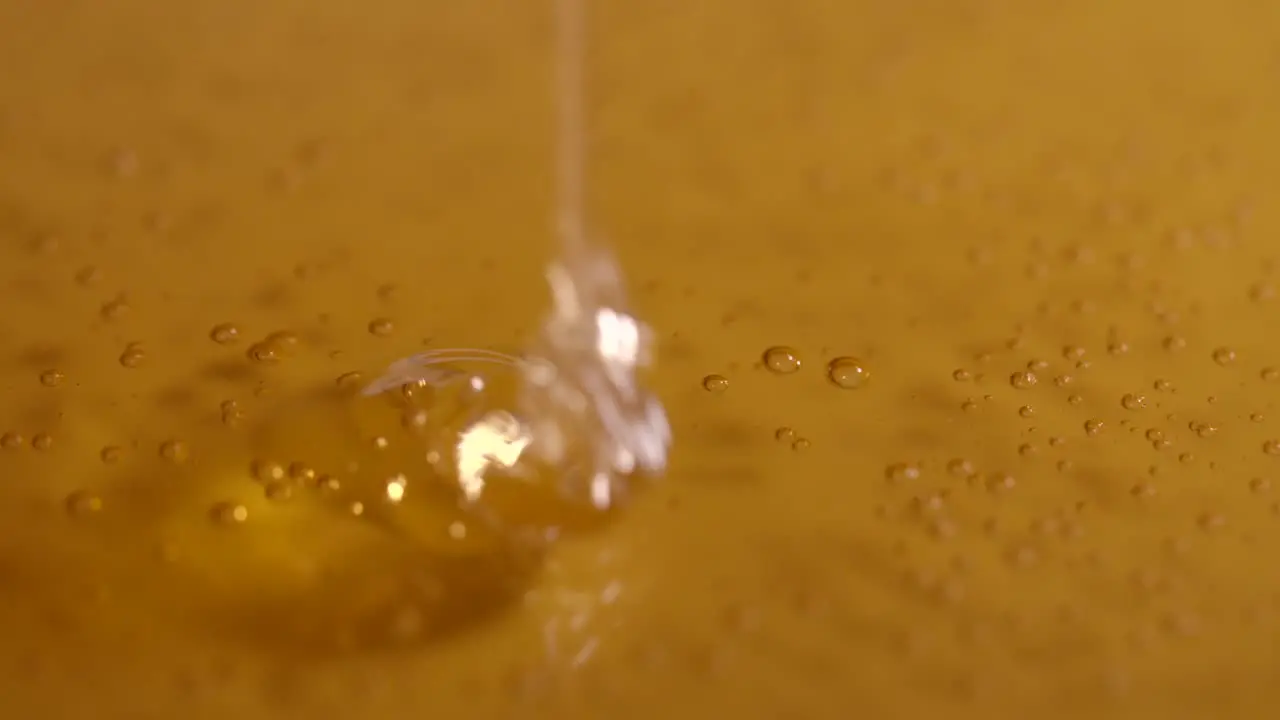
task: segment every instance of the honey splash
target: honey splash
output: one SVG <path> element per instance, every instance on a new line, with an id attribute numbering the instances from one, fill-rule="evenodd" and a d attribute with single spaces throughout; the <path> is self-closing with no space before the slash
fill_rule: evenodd
<path id="1" fill-rule="evenodd" d="M 564 520 L 575 529 L 549 544 L 477 519 L 425 471 L 424 450 L 389 400 L 349 398 L 396 358 L 437 347 L 521 348 L 538 327 L 552 203 L 551 8 L 540 2 L 31 2 L 0 1 L 0 382 L 0 694 L 15 717 L 377 718 L 433 713 L 456 718 L 807 717 L 1251 718 L 1275 703 L 1277 579 L 1268 551 L 1278 534 L 1280 347 L 1275 340 L 1277 189 L 1275 10 L 1251 0 L 1028 2 L 616 2 L 592 4 L 588 72 L 592 210 L 625 269 L 638 311 L 655 329 L 662 360 L 653 378 L 679 441 L 668 475 L 607 519 Z M 563 510 L 521 495 L 503 508 L 540 525 Z M 403 501 L 389 504 L 387 480 L 405 474 Z"/>

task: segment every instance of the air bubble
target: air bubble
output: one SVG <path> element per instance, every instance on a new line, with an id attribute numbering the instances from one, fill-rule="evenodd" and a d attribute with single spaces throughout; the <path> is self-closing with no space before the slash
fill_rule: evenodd
<path id="1" fill-rule="evenodd" d="M 101 511 L 104 503 L 100 497 L 87 491 L 79 490 L 69 494 L 64 501 L 64 506 L 69 514 L 73 516 L 82 516 L 92 514 Z"/>
<path id="2" fill-rule="evenodd" d="M 1269 366 L 1262 369 L 1260 373 L 1261 379 L 1268 382 L 1275 382 L 1280 380 L 1280 368 Z"/>
<path id="3" fill-rule="evenodd" d="M 50 449 L 54 441 L 53 437 L 48 433 L 42 432 L 34 434 L 31 440 L 31 447 L 36 450 L 43 451 Z"/>
<path id="4" fill-rule="evenodd" d="M 766 369 L 777 374 L 790 374 L 800 370 L 801 364 L 797 351 L 792 348 L 784 346 L 775 346 L 769 348 L 763 353 L 762 360 Z"/>
<path id="5" fill-rule="evenodd" d="M 792 449 L 796 451 L 803 451 L 809 449 L 811 446 L 811 442 L 806 438 L 801 437 L 794 440 L 792 444 Z"/>
<path id="6" fill-rule="evenodd" d="M 247 521 L 249 513 L 247 507 L 242 504 L 230 502 L 221 502 L 214 505 L 211 512 L 211 515 L 215 522 L 224 525 L 240 525 Z"/>
<path id="7" fill-rule="evenodd" d="M 146 360 L 146 355 L 144 350 L 140 344 L 136 343 L 130 343 L 125 349 L 119 357 L 118 361 L 121 366 L 130 369 L 135 369 L 141 366 Z"/>
<path id="8" fill-rule="evenodd" d="M 289 482 L 282 480 L 274 480 L 267 483 L 264 487 L 264 496 L 269 500 L 280 502 L 288 500 L 292 497 L 293 491 L 293 487 Z"/>
<path id="9" fill-rule="evenodd" d="M 954 370 L 952 374 L 953 379 L 958 382 L 967 382 L 973 380 L 973 374 L 969 371 L 962 368 Z"/>
<path id="10" fill-rule="evenodd" d="M 47 387 L 58 387 L 65 379 L 65 373 L 55 369 L 49 369 L 40 374 L 40 380 L 41 384 Z"/>
<path id="11" fill-rule="evenodd" d="M 1224 347 L 1214 349 L 1212 356 L 1213 360 L 1218 364 L 1224 366 L 1232 364 L 1236 361 L 1236 354 L 1234 350 Z"/>
<path id="12" fill-rule="evenodd" d="M 159 454 L 161 458 L 171 463 L 178 464 L 186 462 L 190 455 L 190 450 L 188 445 L 184 441 L 176 439 L 172 439 L 164 442 L 159 446 Z"/>
<path id="13" fill-rule="evenodd" d="M 370 334 L 380 337 L 386 337 L 391 335 L 394 331 L 394 325 L 391 319 L 385 318 L 376 318 L 368 323 L 367 329 Z"/>
<path id="14" fill-rule="evenodd" d="M 1038 382 L 1038 378 L 1034 373 L 1027 371 L 1014 372 L 1010 377 L 1010 385 L 1017 389 L 1028 389 L 1034 387 Z"/>
<path id="15" fill-rule="evenodd" d="M 231 323 L 221 323 L 216 325 L 210 330 L 209 335 L 210 339 L 216 343 L 223 345 L 228 345 L 237 342 L 240 338 L 240 331 L 238 327 Z"/>
<path id="16" fill-rule="evenodd" d="M 794 429 L 786 426 L 778 427 L 774 435 L 776 440 L 783 442 L 792 442 L 796 436 Z"/>
<path id="17" fill-rule="evenodd" d="M 287 475 L 287 471 L 285 467 L 277 462 L 266 460 L 256 460 L 251 463 L 250 469 L 253 478 L 262 483 L 268 483 L 284 479 Z"/>
<path id="18" fill-rule="evenodd" d="M 99 455 L 101 461 L 106 464 L 114 464 L 120 461 L 123 456 L 123 450 L 120 446 L 109 445 L 101 448 Z"/>
<path id="19" fill-rule="evenodd" d="M 702 381 L 702 387 L 709 392 L 721 392 L 727 389 L 729 385 L 728 379 L 721 375 L 715 374 L 711 374 L 704 377 Z"/>
<path id="20" fill-rule="evenodd" d="M 25 439 L 21 433 L 9 431 L 0 436 L 0 448 L 7 449 L 16 449 L 21 447 L 24 443 Z"/>
<path id="21" fill-rule="evenodd" d="M 1105 425 L 1103 421 L 1099 419 L 1090 419 L 1085 421 L 1084 425 L 1084 429 L 1087 435 L 1093 436 L 1098 434 L 1103 430 Z"/>
<path id="22" fill-rule="evenodd" d="M 896 463 L 887 467 L 885 471 L 886 479 L 895 482 L 900 482 L 916 480 L 920 477 L 920 470 L 918 466 L 908 463 Z"/>
<path id="23" fill-rule="evenodd" d="M 1280 456 L 1280 440 L 1273 439 L 1266 441 L 1263 445 L 1263 452 L 1269 455 Z"/>
<path id="24" fill-rule="evenodd" d="M 1129 393 L 1122 396 L 1121 401 L 1121 406 L 1128 410 L 1135 411 L 1147 408 L 1147 400 L 1145 396 L 1137 394 Z"/>
<path id="25" fill-rule="evenodd" d="M 870 381 L 870 372 L 861 361 L 853 357 L 846 356 L 836 358 L 830 361 L 828 365 L 827 374 L 830 381 L 837 386 L 844 389 L 857 389 L 865 386 Z"/>
<path id="26" fill-rule="evenodd" d="M 271 364 L 278 363 L 283 357 L 284 353 L 282 348 L 272 343 L 265 341 L 261 341 L 251 345 L 246 352 L 246 355 L 251 361 L 262 364 Z"/>

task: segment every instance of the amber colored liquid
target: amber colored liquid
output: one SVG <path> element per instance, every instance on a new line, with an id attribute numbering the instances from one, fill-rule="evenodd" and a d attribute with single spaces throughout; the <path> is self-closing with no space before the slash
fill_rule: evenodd
<path id="1" fill-rule="evenodd" d="M 444 485 L 420 481 L 422 450 L 391 407 L 354 403 L 348 392 L 396 359 L 430 346 L 521 347 L 547 301 L 540 270 L 554 252 L 550 5 L 531 1 L 0 0 L 0 607 L 0 700 L 14 718 L 895 718 L 1261 718 L 1276 701 L 1280 512 L 1280 360 L 1274 266 L 1280 185 L 1280 5 L 1246 0 L 787 2 L 624 0 L 591 4 L 591 214 L 627 270 L 636 307 L 662 340 L 652 386 L 669 405 L 676 443 L 670 473 L 605 522 L 542 544 L 470 526 Z M 409 476 L 402 503 L 381 503 L 378 482 Z"/>

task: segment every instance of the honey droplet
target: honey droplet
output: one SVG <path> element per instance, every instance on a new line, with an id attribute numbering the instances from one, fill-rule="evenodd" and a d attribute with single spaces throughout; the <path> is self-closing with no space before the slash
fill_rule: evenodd
<path id="1" fill-rule="evenodd" d="M 859 359 L 848 356 L 834 358 L 828 364 L 828 378 L 835 385 L 843 389 L 856 389 L 864 387 L 870 380 L 871 373 Z"/>
<path id="2" fill-rule="evenodd" d="M 765 351 L 762 357 L 765 368 L 776 374 L 792 374 L 800 369 L 801 363 L 797 351 L 792 348 L 784 346 L 774 346 Z"/>
<path id="3" fill-rule="evenodd" d="M 224 345 L 228 345 L 237 342 L 240 338 L 240 332 L 237 326 L 231 323 L 221 323 L 216 325 L 210 330 L 209 335 L 210 339 L 216 343 Z"/>
<path id="4" fill-rule="evenodd" d="M 391 335 L 394 331 L 394 323 L 388 318 L 377 318 L 369 322 L 367 329 L 370 334 L 380 337 L 386 337 Z"/>
<path id="5" fill-rule="evenodd" d="M 172 439 L 164 442 L 159 446 L 159 454 L 161 458 L 169 462 L 176 464 L 184 463 L 189 458 L 190 450 L 187 444 L 183 441 L 176 439 Z"/>
<path id="6" fill-rule="evenodd" d="M 712 374 L 704 377 L 702 381 L 702 385 L 704 389 L 710 392 L 721 392 L 727 389 L 729 385 L 728 379 L 721 375 L 716 374 Z"/>

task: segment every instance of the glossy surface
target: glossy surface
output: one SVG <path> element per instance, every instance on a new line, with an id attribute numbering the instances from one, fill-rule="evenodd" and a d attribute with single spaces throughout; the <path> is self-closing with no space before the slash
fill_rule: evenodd
<path id="1" fill-rule="evenodd" d="M 520 350 L 548 301 L 540 269 L 551 256 L 551 10 L 540 2 L 0 1 L 0 387 L 0 696 L 17 716 L 83 718 L 537 718 L 1152 717 L 1258 717 L 1273 703 L 1280 587 L 1271 548 L 1280 537 L 1280 342 L 1273 340 L 1280 177 L 1280 6 L 1261 2 L 834 2 L 622 0 L 596 4 L 591 21 L 591 209 L 627 271 L 638 312 L 660 335 L 653 387 L 668 404 L 676 445 L 669 476 L 608 517 L 568 510 L 534 488 L 492 500 L 497 517 L 566 527 L 555 545 L 478 522 L 426 475 L 413 412 L 447 397 L 353 398 L 392 361 L 430 346 Z"/>

